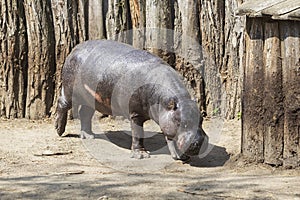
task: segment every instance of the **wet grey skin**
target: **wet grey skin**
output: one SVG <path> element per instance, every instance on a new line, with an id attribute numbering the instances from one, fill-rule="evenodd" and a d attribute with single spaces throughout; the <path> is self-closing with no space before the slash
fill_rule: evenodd
<path id="1" fill-rule="evenodd" d="M 67 58 L 63 67 L 62 74 L 62 88 L 56 112 L 56 129 L 59 136 L 64 133 L 67 121 L 67 111 L 72 108 L 73 104 L 80 105 L 79 116 L 81 124 L 81 136 L 83 139 L 94 138 L 91 125 L 91 120 L 96 110 L 106 115 L 123 116 L 128 118 L 131 122 L 132 138 L 132 152 L 131 157 L 139 159 L 149 157 L 149 153 L 144 149 L 144 132 L 143 125 L 145 121 L 152 119 L 159 125 L 165 137 L 172 157 L 177 160 L 187 160 L 192 156 L 198 155 L 200 150 L 204 150 L 207 146 L 208 142 L 208 138 L 202 128 L 202 118 L 196 104 L 191 98 L 182 81 L 175 70 L 158 57 L 153 55 L 146 51 L 136 49 L 129 45 L 113 41 L 105 40 L 97 40 L 93 41 L 87 41 L 76 46 Z"/>

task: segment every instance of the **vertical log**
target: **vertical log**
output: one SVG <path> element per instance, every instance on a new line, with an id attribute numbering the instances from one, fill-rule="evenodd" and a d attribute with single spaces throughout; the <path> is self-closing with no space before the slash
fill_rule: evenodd
<path id="1" fill-rule="evenodd" d="M 69 27 L 68 29 L 72 38 L 71 40 L 71 44 L 69 44 L 73 47 L 77 44 L 82 42 L 88 39 L 88 30 L 85 29 L 88 27 L 88 23 L 87 23 L 85 18 L 88 14 L 87 12 L 87 8 L 88 4 L 84 4 L 83 2 L 88 2 L 85 0 L 75 0 L 77 1 L 71 0 L 67 0 L 67 16 Z"/>
<path id="2" fill-rule="evenodd" d="M 28 45 L 28 81 L 27 94 L 26 113 L 26 117 L 32 119 L 40 119 L 49 116 L 53 101 L 54 87 L 55 59 L 55 43 L 53 21 L 51 6 L 51 1 L 25 0 L 25 6 L 27 23 Z"/>
<path id="3" fill-rule="evenodd" d="M 264 98 L 265 119 L 264 148 L 264 159 L 265 163 L 277 166 L 282 165 L 283 139 L 284 110 L 283 106 L 282 83 L 282 72 L 281 57 L 281 53 L 278 22 L 266 22 L 264 32 L 265 41 L 263 54 L 264 56 L 264 68 L 265 72 L 264 93 L 265 97 Z"/>
<path id="4" fill-rule="evenodd" d="M 223 44 L 224 46 L 224 19 L 225 3 L 224 1 L 220 1 L 200 0 L 201 5 L 200 20 L 202 36 L 202 41 L 203 53 L 205 61 L 204 75 L 204 79 L 206 88 L 205 92 L 206 96 L 207 111 L 209 115 L 221 114 L 222 90 L 222 85 L 220 73 L 221 69 L 224 51 Z"/>
<path id="5" fill-rule="evenodd" d="M 202 75 L 203 67 L 202 62 L 203 60 L 201 42 L 201 37 L 199 15 L 199 2 L 191 0 L 184 1 L 180 1 L 174 0 L 174 12 L 175 16 L 174 21 L 174 51 L 176 55 L 176 61 L 175 68 L 184 78 L 185 83 L 190 92 L 196 99 L 201 111 L 205 113 L 205 101 L 204 84 Z"/>
<path id="6" fill-rule="evenodd" d="M 77 23 L 79 34 L 79 38 L 80 42 L 82 42 L 89 39 L 89 35 L 88 37 L 89 31 L 89 11 L 89 0 L 77 0 L 77 2 L 75 1 L 76 2 L 78 6 L 77 17 Z"/>
<path id="7" fill-rule="evenodd" d="M 264 69 L 263 54 L 258 52 L 263 52 L 263 33 L 264 35 L 263 26 L 263 19 L 255 19 L 249 18 L 247 21 L 246 48 L 246 64 L 244 74 L 243 112 L 242 119 L 242 154 L 250 160 L 258 162 L 264 162 L 263 151 L 264 123 L 264 118 L 265 112 L 263 106 L 264 91 L 263 87 L 264 83 Z"/>
<path id="8" fill-rule="evenodd" d="M 300 166 L 300 143 L 300 100 L 300 71 L 299 67 L 300 63 L 300 23 L 291 21 L 284 21 L 280 23 L 280 32 L 282 44 L 282 58 L 283 86 L 284 106 L 284 150 L 283 154 L 284 160 L 284 166 L 289 167 L 295 167 Z"/>
<path id="9" fill-rule="evenodd" d="M 235 13 L 236 9 L 245 1 L 241 0 L 229 0 L 225 2 L 225 12 L 224 37 L 224 54 L 222 63 L 222 67 L 220 72 L 222 84 L 222 88 L 224 93 L 224 97 L 222 99 L 221 111 L 224 117 L 228 119 L 232 119 L 238 117 L 241 113 L 241 102 L 242 80 L 243 76 L 244 56 L 244 41 L 245 37 L 244 33 L 245 29 L 245 21 L 246 17 L 236 16 Z"/>
<path id="10" fill-rule="evenodd" d="M 172 4 L 172 0 L 153 0 L 149 1 L 146 1 L 146 46 L 147 50 L 157 55 L 162 58 L 172 66 L 174 62 L 173 39 L 173 18 L 174 18 L 172 10 L 173 5 Z"/>
<path id="11" fill-rule="evenodd" d="M 132 43 L 133 46 L 140 49 L 144 49 L 145 45 L 145 40 L 146 20 L 146 0 L 130 0 L 130 9 L 132 25 L 133 36 Z"/>
<path id="12" fill-rule="evenodd" d="M 58 98 L 60 94 L 61 82 L 61 71 L 66 57 L 70 51 L 70 47 L 73 42 L 72 43 L 69 27 L 68 10 L 68 6 L 67 1 L 61 0 L 53 0 L 52 3 L 53 20 L 55 33 L 55 58 L 56 62 L 55 83 L 54 104 L 56 103 Z M 55 111 L 55 105 L 53 105 L 51 112 L 54 113 Z"/>
<path id="13" fill-rule="evenodd" d="M 61 72 L 66 58 L 74 46 L 79 42 L 85 40 L 85 37 L 81 38 L 83 35 L 79 33 L 79 28 L 76 21 L 72 21 L 79 16 L 85 15 L 82 13 L 79 15 L 80 10 L 78 10 L 78 5 L 73 1 L 71 5 L 70 2 L 62 0 L 51 0 L 52 5 L 53 21 L 54 25 L 55 39 L 55 58 L 56 62 L 55 83 L 54 102 L 50 113 L 55 113 L 56 106 L 57 100 L 60 94 L 61 84 Z M 73 31 L 77 29 L 78 31 Z"/>
<path id="14" fill-rule="evenodd" d="M 1 1 L 0 10 L 0 49 L 1 53 L 0 60 L 1 65 L 0 72 L 0 116 L 10 118 L 19 118 L 24 117 L 25 113 L 27 70 L 27 44 L 26 25 L 23 1 L 19 0 L 14 0 L 10 1 Z"/>
<path id="15" fill-rule="evenodd" d="M 107 1 L 105 0 L 92 0 L 94 1 L 89 1 L 89 13 L 88 11 L 89 19 L 88 23 L 89 25 L 89 29 L 88 27 L 89 33 L 89 38 L 90 40 L 97 39 L 102 39 L 106 38 L 105 19 L 107 6 L 105 2 Z"/>
<path id="16" fill-rule="evenodd" d="M 107 37 L 107 39 L 109 39 L 130 44 L 132 43 L 132 36 L 130 32 L 127 30 L 131 30 L 131 25 L 129 9 L 129 4 L 128 0 L 109 0 L 108 3 L 108 11 L 106 19 Z"/>

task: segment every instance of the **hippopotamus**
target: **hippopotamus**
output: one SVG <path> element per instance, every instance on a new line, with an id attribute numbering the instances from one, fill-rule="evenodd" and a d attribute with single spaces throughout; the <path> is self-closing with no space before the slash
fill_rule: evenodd
<path id="1" fill-rule="evenodd" d="M 131 147 L 132 157 L 139 159 L 149 157 L 149 153 L 144 149 L 144 133 L 143 126 L 144 122 L 151 119 L 159 125 L 165 138 L 172 157 L 177 160 L 189 160 L 191 156 L 195 156 L 199 154 L 200 149 L 203 150 L 207 147 L 208 141 L 208 137 L 202 128 L 202 117 L 195 101 L 191 100 L 191 96 L 185 87 L 182 79 L 174 69 L 160 58 L 144 50 L 140 50 L 126 44 L 108 40 L 90 40 L 77 45 L 67 57 L 62 70 L 62 83 L 61 96 L 59 97 L 56 112 L 56 129 L 59 136 L 64 133 L 67 121 L 67 112 L 74 105 L 80 105 L 79 114 L 81 129 L 81 138 L 94 138 L 94 134 L 92 130 L 91 120 L 96 110 L 105 115 L 122 116 L 128 118 L 131 124 L 132 139 L 132 143 Z"/>

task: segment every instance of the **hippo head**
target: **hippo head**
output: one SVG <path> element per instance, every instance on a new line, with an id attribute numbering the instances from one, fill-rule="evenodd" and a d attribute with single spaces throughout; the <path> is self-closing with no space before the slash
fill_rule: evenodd
<path id="1" fill-rule="evenodd" d="M 163 105 L 160 113 L 159 124 L 162 130 L 165 135 L 168 142 L 169 149 L 174 159 L 184 160 L 189 159 L 190 156 L 196 156 L 201 152 L 205 151 L 208 145 L 208 137 L 205 133 L 202 128 L 202 123 L 203 119 L 195 102 L 191 100 L 179 101 L 175 98 L 167 100 L 169 101 Z"/>

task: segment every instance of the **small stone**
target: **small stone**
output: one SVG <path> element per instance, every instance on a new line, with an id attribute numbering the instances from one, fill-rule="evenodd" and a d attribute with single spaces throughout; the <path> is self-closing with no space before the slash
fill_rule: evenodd
<path id="1" fill-rule="evenodd" d="M 99 197 L 98 200 L 108 200 L 109 199 L 108 196 L 101 196 L 103 197 Z"/>

